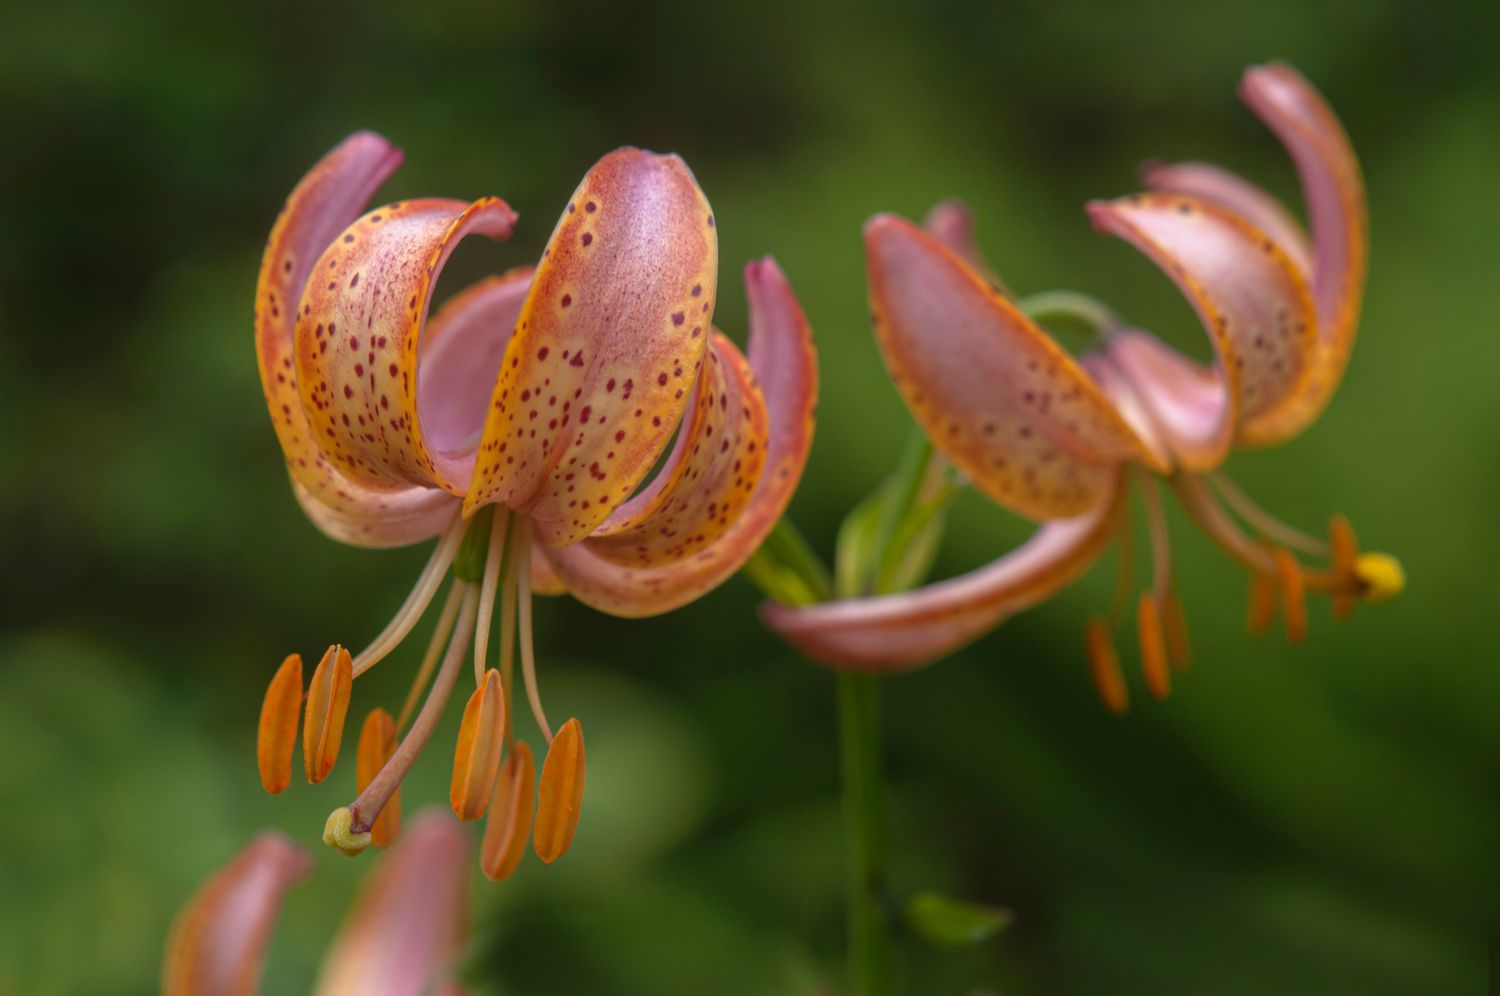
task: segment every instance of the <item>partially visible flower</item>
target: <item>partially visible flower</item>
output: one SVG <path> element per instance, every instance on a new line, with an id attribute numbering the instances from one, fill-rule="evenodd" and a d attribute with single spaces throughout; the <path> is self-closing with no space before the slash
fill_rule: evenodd
<path id="1" fill-rule="evenodd" d="M 419 815 L 399 844 L 374 867 L 325 961 L 314 996 L 463 996 L 451 977 L 467 936 L 469 840 L 453 818 L 440 810 Z M 311 872 L 312 856 L 282 835 L 270 831 L 260 836 L 203 884 L 177 917 L 167 939 L 162 971 L 162 996 L 252 996 L 259 991 L 264 955 L 287 891 Z"/>
<path id="2" fill-rule="evenodd" d="M 358 655 L 330 646 L 303 693 L 301 658 L 292 654 L 273 678 L 262 712 L 257 755 L 263 784 L 273 794 L 288 786 L 300 712 L 305 774 L 314 783 L 328 776 L 338 755 L 353 681 L 403 643 L 451 573 L 455 575 L 411 692 L 396 716 L 377 708 L 363 722 L 359 746 L 359 796 L 329 817 L 324 840 L 349 854 L 397 833 L 400 781 L 433 732 L 469 655 L 476 677 L 456 746 L 450 803 L 465 821 L 491 812 L 483 865 L 492 878 L 510 874 L 528 838 L 549 863 L 566 851 L 577 825 L 586 759 L 581 725 L 571 718 L 555 732 L 542 707 L 532 646 L 531 594 L 565 592 L 616 616 L 643 616 L 667 611 L 703 594 L 737 571 L 775 524 L 800 477 L 810 443 L 816 391 L 815 357 L 806 320 L 777 264 L 768 258 L 745 267 L 751 331 L 748 360 L 712 323 L 717 273 L 716 219 L 681 159 L 621 148 L 591 168 L 565 208 L 539 263 L 485 280 L 459 293 L 428 323 L 435 283 L 456 244 L 471 233 L 506 239 L 517 217 L 503 201 L 418 199 L 359 213 L 402 156 L 384 138 L 361 132 L 338 146 L 297 185 L 272 232 L 263 260 L 254 315 L 264 393 L 299 501 L 316 526 L 335 539 L 372 548 L 439 540 L 413 591 L 384 631 Z M 527 699 L 548 747 L 540 775 L 510 721 L 514 651 L 518 643 Z M 499 667 L 487 667 L 497 599 L 500 607 Z"/>
<path id="3" fill-rule="evenodd" d="M 1340 617 L 1358 600 L 1392 597 L 1403 585 L 1399 564 L 1382 554 L 1361 554 L 1346 520 L 1334 517 L 1327 542 L 1299 533 L 1260 510 L 1218 471 L 1233 446 L 1262 447 L 1291 439 L 1317 417 L 1340 380 L 1354 339 L 1365 273 L 1366 217 L 1361 173 L 1343 130 L 1318 93 L 1290 68 L 1275 64 L 1246 72 L 1240 94 L 1286 145 L 1299 171 L 1313 234 L 1311 246 L 1293 218 L 1269 195 L 1231 173 L 1204 164 L 1146 167 L 1148 193 L 1087 207 L 1096 229 L 1125 237 L 1161 266 L 1190 300 L 1209 334 L 1217 359 L 1206 368 L 1105 313 L 1099 322 L 1104 344 L 1076 361 L 1035 324 L 984 269 L 965 213 L 950 204 L 929 219 L 929 233 L 891 215 L 876 216 L 865 227 L 875 334 L 895 383 L 935 447 L 995 503 L 1046 524 L 1023 546 L 982 569 L 911 593 L 798 607 L 770 603 L 763 614 L 772 627 L 811 657 L 838 666 L 876 670 L 917 666 L 950 652 L 1078 578 L 1114 541 L 1128 547 L 1128 485 L 1138 482 L 1152 539 L 1155 582 L 1135 605 L 1142 659 L 1150 691 L 1164 697 L 1170 688 L 1170 665 L 1187 665 L 1187 637 L 1154 477 L 1166 479 L 1196 522 L 1252 575 L 1254 625 L 1267 625 L 1279 599 L 1291 639 L 1303 638 L 1306 592 L 1326 593 Z M 1123 711 L 1128 701 L 1107 625 L 1097 618 L 1089 622 L 1085 641 L 1101 696 L 1112 710 Z M 1293 550 L 1325 560 L 1326 566 L 1304 566 Z M 1261 535 L 1249 536 L 1225 506 Z"/>

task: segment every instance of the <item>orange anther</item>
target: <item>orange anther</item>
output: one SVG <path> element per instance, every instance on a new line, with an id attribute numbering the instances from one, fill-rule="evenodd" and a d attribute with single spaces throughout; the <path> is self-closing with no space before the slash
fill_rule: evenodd
<path id="1" fill-rule="evenodd" d="M 514 872 L 524 855 L 531 831 L 536 801 L 536 770 L 532 753 L 525 741 L 515 741 L 497 779 L 482 844 L 481 867 L 486 877 L 496 881 L 504 880 Z"/>
<path id="2" fill-rule="evenodd" d="M 1330 564 L 1334 574 L 1349 580 L 1351 587 L 1355 582 L 1355 562 L 1359 553 L 1358 541 L 1347 518 L 1341 515 L 1334 515 L 1330 521 L 1329 532 Z M 1332 611 L 1335 618 L 1340 620 L 1348 618 L 1358 601 L 1358 596 L 1354 593 L 1337 592 L 1332 597 Z"/>
<path id="3" fill-rule="evenodd" d="M 1101 617 L 1090 618 L 1085 627 L 1085 650 L 1089 661 L 1091 673 L 1099 698 L 1108 711 L 1116 715 L 1123 715 L 1128 709 L 1129 703 L 1127 690 L 1116 650 L 1107 625 Z"/>
<path id="4" fill-rule="evenodd" d="M 1155 698 L 1164 699 L 1170 694 L 1170 675 L 1166 652 L 1161 611 L 1154 594 L 1143 591 L 1138 602 L 1137 625 L 1143 674 L 1148 688 Z"/>
<path id="5" fill-rule="evenodd" d="M 571 718 L 560 728 L 550 744 L 541 775 L 538 805 L 533 834 L 534 849 L 541 860 L 549 864 L 563 855 L 571 844 L 578 824 L 585 779 L 585 747 L 580 724 L 576 718 Z"/>
<path id="6" fill-rule="evenodd" d="M 1275 579 L 1271 575 L 1258 571 L 1252 571 L 1246 622 L 1248 632 L 1258 636 L 1267 634 L 1275 620 L 1277 591 Z"/>
<path id="7" fill-rule="evenodd" d="M 398 742 L 395 721 L 389 712 L 383 708 L 376 708 L 368 714 L 362 726 L 357 750 L 356 763 L 357 791 L 363 793 L 395 751 Z M 386 847 L 395 840 L 400 826 L 400 796 L 398 788 L 386 803 L 371 827 L 371 842 L 378 847 Z"/>
<path id="8" fill-rule="evenodd" d="M 1184 670 L 1189 667 L 1191 659 L 1191 644 L 1183 606 L 1174 588 L 1168 595 L 1162 613 L 1169 661 L 1175 670 Z"/>
<path id="9" fill-rule="evenodd" d="M 299 654 L 290 654 L 281 664 L 268 687 L 262 706 L 257 736 L 257 760 L 262 783 L 267 792 L 274 795 L 284 791 L 290 783 L 292 759 L 302 698 L 302 661 Z"/>
<path id="10" fill-rule="evenodd" d="M 325 652 L 311 679 L 307 695 L 303 736 L 304 767 L 308 781 L 315 784 L 324 780 L 333 769 L 340 749 L 352 688 L 352 657 L 342 646 L 334 645 Z"/>
<path id="11" fill-rule="evenodd" d="M 486 673 L 484 681 L 472 694 L 465 708 L 457 742 L 449 800 L 455 813 L 463 821 L 473 820 L 483 815 L 491 800 L 499 770 L 504 747 L 505 717 L 500 673 L 491 667 Z"/>
<path id="12" fill-rule="evenodd" d="M 1283 548 L 1274 550 L 1277 586 L 1280 590 L 1282 611 L 1284 615 L 1288 640 L 1294 644 L 1301 643 L 1306 634 L 1307 624 L 1304 578 L 1300 566 L 1291 552 Z"/>

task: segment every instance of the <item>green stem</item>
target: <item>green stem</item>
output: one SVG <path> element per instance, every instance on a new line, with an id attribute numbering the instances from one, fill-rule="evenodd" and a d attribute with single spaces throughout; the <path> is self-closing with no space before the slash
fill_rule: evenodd
<path id="1" fill-rule="evenodd" d="M 884 785 L 880 745 L 880 679 L 875 675 L 841 671 L 837 676 L 845 814 L 850 859 L 848 905 L 849 944 L 848 955 L 852 996 L 886 996 L 890 991 L 890 921 L 886 895 L 886 846 Z"/>

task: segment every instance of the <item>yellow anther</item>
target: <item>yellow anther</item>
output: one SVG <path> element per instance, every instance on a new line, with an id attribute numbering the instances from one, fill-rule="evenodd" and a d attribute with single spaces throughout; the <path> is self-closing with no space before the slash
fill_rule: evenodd
<path id="1" fill-rule="evenodd" d="M 1386 601 L 1400 594 L 1405 587 L 1405 575 L 1400 561 L 1391 555 L 1380 553 L 1364 553 L 1355 558 L 1353 573 L 1363 586 L 1362 596 L 1367 602 L 1376 603 Z"/>
<path id="2" fill-rule="evenodd" d="M 357 856 L 371 844 L 371 833 L 367 831 L 360 833 L 353 832 L 353 813 L 349 807 L 341 807 L 331 813 L 325 824 L 323 839 L 326 844 L 347 856 Z"/>

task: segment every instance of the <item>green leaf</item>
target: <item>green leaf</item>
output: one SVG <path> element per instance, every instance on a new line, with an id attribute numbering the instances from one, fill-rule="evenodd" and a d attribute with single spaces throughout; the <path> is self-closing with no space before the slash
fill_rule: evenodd
<path id="1" fill-rule="evenodd" d="M 992 937 L 1012 922 L 1014 914 L 1009 910 L 981 905 L 951 898 L 932 891 L 926 891 L 915 896 L 906 907 L 905 916 L 907 924 L 914 932 L 935 945 L 952 948 L 975 945 Z"/>

